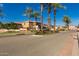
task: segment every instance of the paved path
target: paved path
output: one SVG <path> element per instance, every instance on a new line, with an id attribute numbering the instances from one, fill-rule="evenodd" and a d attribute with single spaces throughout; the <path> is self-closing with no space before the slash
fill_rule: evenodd
<path id="1" fill-rule="evenodd" d="M 77 46 L 76 44 L 77 48 L 77 56 L 79 56 L 79 32 L 76 33 L 77 37 L 77 41 L 76 39 Z"/>
<path id="2" fill-rule="evenodd" d="M 75 32 L 73 36 L 74 40 L 73 48 L 72 52 L 72 56 L 79 56 L 79 32 Z"/>
<path id="3" fill-rule="evenodd" d="M 19 56 L 17 55 L 30 56 L 51 56 L 60 55 L 58 56 L 63 55 L 63 56 L 66 55 L 72 55 L 73 41 L 73 34 L 75 33 L 71 32 L 63 32 L 59 33 L 50 35 L 39 36 L 29 35 L 18 36 L 12 37 L 6 37 L 0 38 L 0 55 L 12 55 L 17 56 L 15 55 Z"/>

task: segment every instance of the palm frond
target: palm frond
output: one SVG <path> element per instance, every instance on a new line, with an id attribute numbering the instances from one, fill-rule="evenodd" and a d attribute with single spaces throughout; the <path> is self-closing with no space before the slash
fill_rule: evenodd
<path id="1" fill-rule="evenodd" d="M 71 21 L 69 17 L 70 16 L 64 16 L 63 21 L 67 24 L 71 23 Z"/>

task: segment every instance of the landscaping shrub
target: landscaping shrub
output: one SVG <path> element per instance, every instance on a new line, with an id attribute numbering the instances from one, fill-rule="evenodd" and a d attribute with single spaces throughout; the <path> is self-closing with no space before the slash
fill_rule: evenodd
<path id="1" fill-rule="evenodd" d="M 40 35 L 51 34 L 54 32 L 52 31 L 40 31 L 35 33 L 36 35 Z"/>
<path id="2" fill-rule="evenodd" d="M 17 33 L 19 34 L 15 34 L 18 35 L 25 35 L 25 33 Z"/>

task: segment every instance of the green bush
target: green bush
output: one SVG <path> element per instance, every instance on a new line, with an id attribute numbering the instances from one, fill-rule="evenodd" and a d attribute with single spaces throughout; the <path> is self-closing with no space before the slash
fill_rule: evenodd
<path id="1" fill-rule="evenodd" d="M 17 33 L 19 34 L 15 34 L 18 35 L 25 35 L 25 33 Z"/>
<path id="2" fill-rule="evenodd" d="M 65 29 L 61 29 L 61 31 L 65 31 Z"/>
<path id="3" fill-rule="evenodd" d="M 50 34 L 54 33 L 51 31 L 41 31 L 34 33 L 37 35 L 41 35 Z"/>

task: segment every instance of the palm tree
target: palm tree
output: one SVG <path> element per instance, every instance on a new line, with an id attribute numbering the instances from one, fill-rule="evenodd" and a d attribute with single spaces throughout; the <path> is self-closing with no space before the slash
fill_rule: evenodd
<path id="1" fill-rule="evenodd" d="M 56 30 L 56 12 L 57 8 L 63 8 L 65 7 L 58 3 L 52 3 L 51 5 L 53 6 L 54 12 L 54 33 Z"/>
<path id="2" fill-rule="evenodd" d="M 71 22 L 70 18 L 68 16 L 64 16 L 63 20 L 66 24 L 66 25 L 68 28 L 69 31 L 69 25 Z"/>
<path id="3" fill-rule="evenodd" d="M 36 11 L 34 11 L 32 15 L 32 16 L 35 20 L 36 23 L 38 21 L 36 20 L 40 17 L 40 13 Z"/>
<path id="4" fill-rule="evenodd" d="M 25 8 L 24 16 L 27 16 L 30 22 L 31 16 L 33 11 L 32 8 L 27 8 L 26 10 Z"/>
<path id="5" fill-rule="evenodd" d="M 4 23 L 0 22 L 0 30 L 2 28 L 2 24 Z"/>
<path id="6" fill-rule="evenodd" d="M 48 3 L 40 3 L 40 7 L 41 15 L 40 19 L 41 21 L 41 29 L 43 32 L 43 11 L 49 8 L 47 7 L 48 5 Z"/>
<path id="7" fill-rule="evenodd" d="M 34 11 L 32 15 L 33 18 L 35 19 L 34 26 L 37 26 L 37 20 L 40 16 L 40 13 L 36 11 Z"/>
<path id="8" fill-rule="evenodd" d="M 41 31 L 44 31 L 42 30 L 43 28 L 43 15 L 44 3 L 40 3 L 40 9 L 41 15 L 40 19 L 41 23 Z"/>
<path id="9" fill-rule="evenodd" d="M 32 16 L 32 12 L 33 12 L 32 8 L 26 8 L 24 14 L 24 16 L 27 16 L 29 20 L 29 30 L 31 28 L 30 25 L 30 21 Z"/>
<path id="10" fill-rule="evenodd" d="M 0 4 L 0 16 L 2 19 L 4 15 L 3 12 L 3 4 Z"/>
<path id="11" fill-rule="evenodd" d="M 48 5 L 47 9 L 48 13 L 48 27 L 50 31 L 51 25 L 51 20 L 50 15 L 52 8 L 51 9 L 51 4 L 50 3 L 46 4 Z"/>

